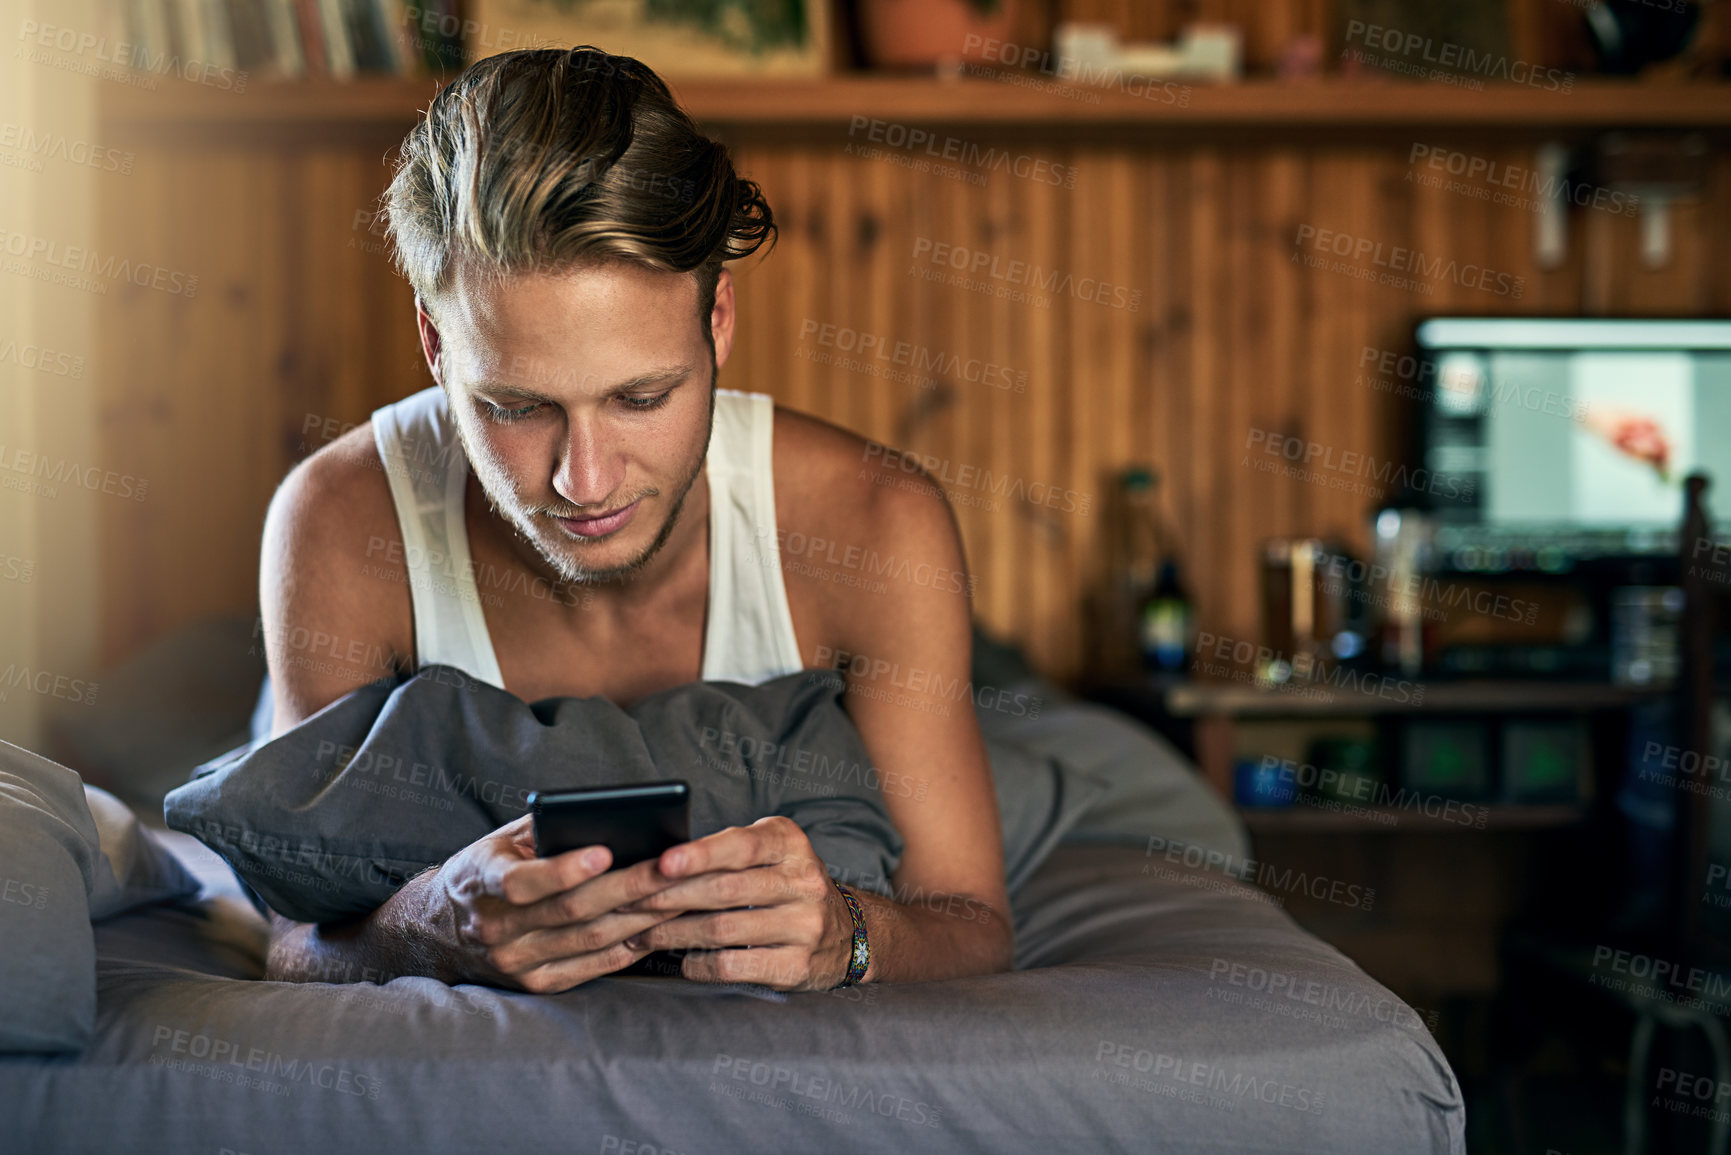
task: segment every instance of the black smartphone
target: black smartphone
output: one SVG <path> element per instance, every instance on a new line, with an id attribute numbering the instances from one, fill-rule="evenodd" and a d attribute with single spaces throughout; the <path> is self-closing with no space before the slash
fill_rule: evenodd
<path id="1" fill-rule="evenodd" d="M 675 845 L 689 841 L 689 786 L 683 779 L 640 784 L 530 793 L 529 800 L 537 856 L 546 857 L 592 845 L 605 845 L 613 855 L 612 869 L 620 869 L 656 857 Z"/>

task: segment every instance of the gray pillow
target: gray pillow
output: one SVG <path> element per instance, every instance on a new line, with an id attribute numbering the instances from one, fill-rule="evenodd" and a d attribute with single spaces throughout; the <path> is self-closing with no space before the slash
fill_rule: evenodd
<path id="1" fill-rule="evenodd" d="M 625 710 L 603 698 L 550 698 L 531 704 L 446 666 L 432 665 L 396 685 L 378 682 L 355 690 L 284 733 L 206 764 L 164 800 L 168 826 L 192 834 L 223 856 L 272 909 L 298 921 L 321 922 L 362 915 L 382 905 L 406 879 L 522 814 L 530 791 L 686 777 L 693 785 L 689 826 L 694 837 L 778 813 L 797 821 L 832 872 L 848 878 L 881 878 L 893 873 L 903 847 L 883 802 L 862 741 L 840 705 L 841 676 L 818 672 L 779 678 L 760 686 L 701 681 L 653 695 Z"/>
<path id="2" fill-rule="evenodd" d="M 0 984 L 0 1051 L 56 1052 L 82 1050 L 90 1038 L 96 1009 L 95 964 L 92 917 L 108 917 L 146 904 L 195 894 L 199 883 L 142 829 L 126 806 L 104 792 L 84 786 L 77 773 L 15 745 L 0 741 Z"/>

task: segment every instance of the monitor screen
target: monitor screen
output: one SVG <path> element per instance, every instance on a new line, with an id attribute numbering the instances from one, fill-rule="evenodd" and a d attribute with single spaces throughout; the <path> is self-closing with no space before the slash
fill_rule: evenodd
<path id="1" fill-rule="evenodd" d="M 1700 469 L 1716 480 L 1708 502 L 1722 514 L 1731 510 L 1731 321 L 1434 318 L 1417 326 L 1424 465 L 1443 483 L 1432 489 L 1450 496 L 1432 503 L 1443 536 L 1484 544 L 1549 546 L 1576 556 L 1662 552 L 1672 549 L 1683 510 L 1683 479 Z"/>

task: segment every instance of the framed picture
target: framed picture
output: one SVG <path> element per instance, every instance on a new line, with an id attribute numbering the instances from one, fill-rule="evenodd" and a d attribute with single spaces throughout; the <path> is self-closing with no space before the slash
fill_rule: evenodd
<path id="1" fill-rule="evenodd" d="M 664 76 L 678 78 L 757 76 L 819 76 L 829 72 L 832 31 L 829 0 L 471 0 L 472 33 L 467 52 L 472 60 L 519 48 L 592 44 L 609 52 L 638 58 Z"/>

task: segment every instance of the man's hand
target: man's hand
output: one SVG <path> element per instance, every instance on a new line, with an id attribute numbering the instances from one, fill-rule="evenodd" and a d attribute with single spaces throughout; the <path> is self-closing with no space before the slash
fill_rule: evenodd
<path id="1" fill-rule="evenodd" d="M 459 851 L 438 870 L 407 885 L 425 885 L 417 903 L 437 969 L 453 981 L 471 981 L 541 993 L 561 992 L 645 958 L 652 948 L 627 946 L 624 941 L 672 917 L 669 913 L 643 911 L 625 913 L 617 909 L 661 891 L 670 884 L 653 859 L 620 871 L 608 871 L 612 855 L 603 847 L 587 847 L 544 859 L 535 856 L 530 815 L 526 815 Z"/>
<path id="2" fill-rule="evenodd" d="M 657 862 L 660 876 L 676 881 L 621 908 L 622 915 L 650 911 L 670 920 L 637 933 L 627 942 L 642 950 L 695 948 L 683 961 L 683 977 L 704 982 L 749 982 L 785 990 L 828 990 L 845 978 L 851 956 L 852 922 L 846 907 L 802 829 L 789 818 L 774 815 L 744 827 L 733 827 L 664 852 Z"/>

